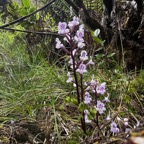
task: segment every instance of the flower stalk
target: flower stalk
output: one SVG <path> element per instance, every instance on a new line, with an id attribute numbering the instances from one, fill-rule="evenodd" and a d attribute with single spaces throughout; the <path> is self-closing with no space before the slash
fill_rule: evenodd
<path id="1" fill-rule="evenodd" d="M 92 60 L 92 56 L 89 57 L 86 50 L 82 50 L 85 46 L 84 37 L 84 25 L 79 23 L 79 18 L 75 17 L 74 17 L 72 22 L 71 20 L 68 24 L 65 22 L 59 22 L 58 27 L 58 33 L 64 35 L 64 40 L 70 45 L 67 49 L 57 37 L 56 42 L 56 48 L 59 49 L 61 48 L 63 50 L 68 54 L 70 59 L 68 63 L 70 64 L 71 72 L 68 72 L 67 76 L 68 76 L 67 84 L 68 83 L 73 83 L 76 89 L 76 91 L 78 106 L 82 115 L 81 118 L 81 125 L 82 129 L 86 134 L 86 123 L 91 123 L 92 120 L 88 118 L 90 114 L 88 109 L 84 109 L 83 107 L 89 108 L 92 107 L 94 108 L 96 112 L 95 115 L 95 119 L 97 127 L 99 127 L 99 116 L 106 110 L 105 105 L 103 102 L 98 100 L 98 96 L 100 95 L 104 95 L 105 91 L 105 87 L 106 83 L 99 84 L 99 83 L 94 80 L 94 75 L 90 82 L 86 83 L 84 78 L 84 74 L 87 73 L 87 68 L 88 70 L 89 65 L 94 65 L 94 63 Z M 90 95 L 92 94 L 93 96 Z"/>

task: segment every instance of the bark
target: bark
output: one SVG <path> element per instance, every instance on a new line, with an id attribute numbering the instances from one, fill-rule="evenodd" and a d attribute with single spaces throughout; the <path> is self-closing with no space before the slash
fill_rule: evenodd
<path id="1" fill-rule="evenodd" d="M 105 6 L 104 12 L 102 20 L 103 22 L 102 24 L 98 21 L 92 17 L 90 15 L 83 2 L 83 0 L 76 0 L 73 2 L 70 0 L 66 0 L 73 8 L 76 12 L 78 16 L 79 14 L 80 9 L 83 9 L 85 15 L 85 19 L 84 23 L 93 31 L 98 28 L 101 30 L 101 38 L 107 42 L 104 44 L 109 44 L 109 45 L 113 50 L 117 50 L 118 55 L 118 59 L 121 60 L 122 56 L 123 56 L 127 70 L 136 69 L 134 68 L 140 69 L 144 67 L 144 4 L 143 0 L 135 0 L 135 4 L 130 0 L 126 2 L 111 0 L 107 4 L 107 0 L 103 0 L 103 2 Z"/>

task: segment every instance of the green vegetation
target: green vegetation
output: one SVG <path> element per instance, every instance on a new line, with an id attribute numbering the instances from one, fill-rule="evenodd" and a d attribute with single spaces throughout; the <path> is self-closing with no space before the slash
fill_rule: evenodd
<path id="1" fill-rule="evenodd" d="M 117 118 L 123 119 L 128 117 L 128 127 L 132 131 L 142 126 L 143 122 L 144 98 L 144 70 L 137 71 L 125 72 L 125 67 L 117 62 L 116 55 L 110 47 L 104 47 L 102 40 L 91 35 L 94 41 L 93 45 L 94 49 L 90 51 L 88 48 L 87 52 L 92 54 L 95 65 L 89 68 L 89 72 L 85 74 L 85 81 L 91 80 L 93 75 L 96 81 L 101 82 L 106 82 L 106 90 L 110 102 L 107 106 L 107 110 L 99 120 L 103 129 L 100 129 L 94 122 L 86 125 L 86 132 L 82 131 L 80 122 L 81 114 L 84 109 L 82 104 L 78 105 L 77 98 L 77 93 L 75 87 L 70 83 L 66 83 L 67 79 L 67 72 L 69 71 L 69 67 L 67 64 L 68 60 L 68 56 L 61 51 L 55 49 L 55 37 L 36 35 L 30 35 L 16 31 L 0 30 L 0 109 L 0 142 L 5 143 L 23 143 L 27 142 L 32 143 L 58 143 L 67 144 L 90 143 L 119 143 L 129 135 L 129 131 L 126 135 L 123 127 L 119 134 L 113 134 L 109 131 L 110 127 L 110 123 L 105 120 L 109 113 L 113 120 L 117 120 L 119 129 L 124 125 Z M 23 30 L 40 30 L 43 28 L 38 26 L 38 22 L 40 22 L 39 13 L 27 21 L 13 27 L 16 29 Z M 22 0 L 22 4 L 26 9 L 18 8 L 17 2 L 13 4 L 20 16 L 26 15 L 36 9 L 36 6 L 30 7 L 30 0 Z M 48 27 L 52 32 L 57 31 L 57 24 L 53 18 L 51 18 L 51 14 L 44 14 L 43 20 L 47 22 L 43 24 L 44 27 Z M 92 119 L 97 112 L 91 108 L 90 111 L 89 119 Z M 13 18 L 15 13 L 12 13 Z M 48 25 L 49 21 L 52 24 Z M 26 135 L 27 132 L 30 135 Z M 7 21 L 11 19 L 10 17 Z"/>

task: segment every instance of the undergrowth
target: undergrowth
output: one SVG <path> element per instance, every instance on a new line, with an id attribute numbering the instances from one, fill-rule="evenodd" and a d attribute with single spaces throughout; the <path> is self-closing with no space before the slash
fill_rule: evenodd
<path id="1" fill-rule="evenodd" d="M 84 143 L 94 143 L 98 142 L 103 143 L 120 143 L 125 138 L 129 136 L 129 132 L 144 125 L 143 115 L 144 105 L 144 71 L 136 72 L 123 72 L 123 68 L 115 61 L 113 53 L 109 53 L 106 48 L 102 47 L 108 53 L 108 55 L 96 53 L 93 57 L 93 59 L 95 66 L 90 68 L 88 73 L 84 76 L 87 82 L 94 74 L 96 81 L 106 82 L 106 87 L 110 103 L 108 104 L 107 111 L 104 115 L 105 119 L 101 120 L 102 131 L 102 135 L 94 122 L 86 125 L 87 132 L 84 133 L 79 122 L 81 118 L 76 99 L 76 88 L 71 84 L 66 83 L 67 79 L 67 72 L 69 68 L 65 63 L 63 67 L 57 67 L 57 61 L 55 61 L 51 64 L 39 55 L 33 55 L 32 57 L 33 61 L 31 61 L 26 50 L 27 45 L 25 40 L 21 38 L 23 35 L 17 32 L 13 33 L 1 31 L 0 40 L 0 113 L 0 119 L 1 125 L 0 129 L 7 132 L 7 127 L 20 122 L 19 128 L 23 127 L 22 123 L 33 122 L 37 122 L 40 132 L 44 134 L 40 138 L 35 140 L 36 134 L 33 138 L 33 143 L 39 142 L 44 143 L 53 143 L 51 142 L 71 144 Z M 130 130 L 127 134 L 124 130 L 117 134 L 113 134 L 112 132 L 108 132 L 108 128 L 110 128 L 110 122 L 105 120 L 109 114 L 117 122 L 119 128 L 123 127 L 121 119 L 128 118 L 128 127 Z M 5 134 L 1 130 L 0 135 L 0 141 L 7 143 L 11 141 L 15 143 L 11 136 Z M 14 130 L 15 141 L 20 142 L 18 141 Z M 22 142 L 26 142 L 30 139 L 28 137 L 25 141 L 21 139 Z M 113 67 L 109 67 L 112 63 Z"/>

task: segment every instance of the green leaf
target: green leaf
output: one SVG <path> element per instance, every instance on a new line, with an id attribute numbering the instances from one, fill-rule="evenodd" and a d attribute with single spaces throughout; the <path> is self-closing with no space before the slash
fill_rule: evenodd
<path id="1" fill-rule="evenodd" d="M 83 104 L 85 103 L 80 103 L 79 107 L 78 108 L 79 112 L 83 113 L 86 108 L 87 110 L 87 105 Z"/>
<path id="2" fill-rule="evenodd" d="M 71 103 L 76 104 L 77 106 L 78 102 L 76 98 L 75 98 L 71 98 Z"/>
<path id="3" fill-rule="evenodd" d="M 116 54 L 114 53 L 110 53 L 112 54 L 107 55 L 107 57 L 112 57 Z"/>
<path id="4" fill-rule="evenodd" d="M 19 6 L 17 2 L 12 2 L 12 6 L 16 11 L 19 7 Z"/>
<path id="5" fill-rule="evenodd" d="M 23 6 L 27 9 L 31 8 L 30 7 L 30 0 L 21 0 Z"/>
<path id="6" fill-rule="evenodd" d="M 100 33 L 100 29 L 96 29 L 94 32 L 94 36 L 97 37 Z"/>
<path id="7" fill-rule="evenodd" d="M 106 55 L 102 54 L 97 54 L 96 56 L 95 54 L 96 58 L 102 58 Z"/>
<path id="8" fill-rule="evenodd" d="M 96 49 L 95 52 L 97 52 L 103 49 L 101 46 L 100 48 Z"/>
<path id="9" fill-rule="evenodd" d="M 28 14 L 28 13 L 27 9 L 23 9 L 18 13 L 22 16 L 24 16 Z"/>
<path id="10" fill-rule="evenodd" d="M 36 9 L 36 7 L 32 6 L 34 7 L 30 7 L 29 12 L 30 13 L 34 12 Z"/>
<path id="11" fill-rule="evenodd" d="M 95 117 L 96 113 L 97 112 L 95 108 L 90 108 L 89 111 L 92 116 Z"/>
<path id="12" fill-rule="evenodd" d="M 78 103 L 77 99 L 75 98 L 73 98 L 69 96 L 68 95 L 65 99 L 65 102 L 68 103 L 72 103 L 77 105 Z"/>
<path id="13" fill-rule="evenodd" d="M 64 110 L 64 105 L 62 104 L 57 108 L 60 110 Z"/>
<path id="14" fill-rule="evenodd" d="M 36 20 L 39 20 L 40 18 L 40 14 L 38 13 L 36 13 Z"/>
<path id="15" fill-rule="evenodd" d="M 67 96 L 65 99 L 66 104 L 67 103 L 71 103 L 71 97 Z"/>
<path id="16" fill-rule="evenodd" d="M 98 37 L 94 37 L 93 39 L 95 42 L 101 44 L 102 46 L 104 42 L 99 38 Z"/>
<path id="17" fill-rule="evenodd" d="M 89 111 L 88 117 L 91 121 L 92 120 L 95 118 L 96 114 L 96 112 L 97 112 L 95 108 L 90 108 Z"/>

